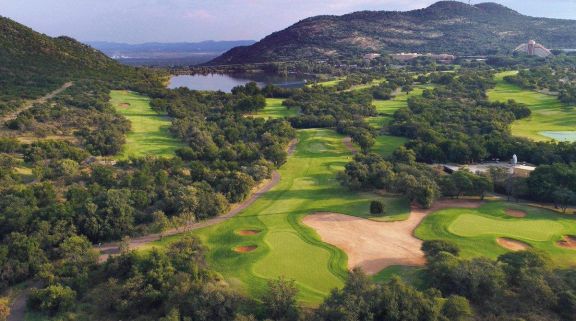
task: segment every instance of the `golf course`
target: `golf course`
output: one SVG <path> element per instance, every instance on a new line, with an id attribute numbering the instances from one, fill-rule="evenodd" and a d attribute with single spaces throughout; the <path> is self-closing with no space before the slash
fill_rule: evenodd
<path id="1" fill-rule="evenodd" d="M 280 183 L 237 216 L 223 223 L 194 232 L 208 248 L 207 258 L 211 266 L 223 275 L 227 282 L 234 287 L 253 295 L 262 294 L 266 287 L 266 280 L 283 276 L 289 279 L 294 279 L 300 291 L 298 299 L 304 304 L 314 305 L 320 302 L 333 288 L 342 286 L 346 276 L 347 266 L 347 256 L 340 250 L 321 241 L 315 232 L 301 223 L 303 217 L 314 212 L 334 212 L 365 217 L 369 217 L 369 202 L 374 199 L 382 199 L 391 210 L 389 220 L 406 218 L 408 211 L 408 203 L 393 196 L 384 197 L 368 193 L 354 193 L 341 186 L 335 178 L 336 174 L 352 156 L 342 143 L 343 136 L 336 134 L 333 130 L 319 129 L 298 131 L 299 142 L 295 152 L 279 171 L 281 178 Z M 157 244 L 161 246 L 177 240 L 179 236 L 166 238 Z"/>
<path id="2" fill-rule="evenodd" d="M 503 78 L 507 76 L 517 74 L 517 71 L 509 71 L 496 74 L 495 78 L 497 83 L 496 87 L 488 92 L 488 96 L 491 101 L 500 101 L 504 102 L 512 99 L 517 102 L 525 104 L 531 109 L 532 113 L 530 117 L 516 121 L 512 125 L 511 129 L 513 135 L 529 138 L 538 141 L 545 141 L 550 139 L 576 141 L 576 115 L 574 107 L 560 102 L 556 96 L 544 94 L 534 91 L 523 89 L 516 85 L 508 83 Z"/>
<path id="3" fill-rule="evenodd" d="M 561 214 L 549 210 L 518 204 L 506 202 L 488 202 L 476 209 L 457 209 L 453 208 L 440 210 L 429 215 L 423 221 L 415 230 L 415 236 L 423 240 L 443 239 L 455 242 L 461 248 L 461 256 L 467 258 L 481 256 L 496 258 L 512 249 L 506 248 L 498 243 L 503 239 L 509 243 L 525 244 L 525 248 L 533 248 L 548 253 L 555 265 L 562 267 L 576 266 L 576 250 L 565 246 L 560 246 L 566 237 L 576 235 L 576 221 L 573 215 Z M 520 213 L 523 215 L 511 215 L 511 213 Z"/>
<path id="4" fill-rule="evenodd" d="M 131 129 L 127 135 L 123 151 L 117 158 L 124 159 L 131 157 L 138 157 L 150 155 L 164 157 L 169 157 L 174 156 L 174 151 L 179 148 L 185 146 L 169 133 L 169 129 L 171 122 L 168 117 L 159 114 L 151 108 L 149 98 L 134 92 L 116 90 L 111 92 L 111 103 L 117 111 L 129 120 L 131 124 Z"/>

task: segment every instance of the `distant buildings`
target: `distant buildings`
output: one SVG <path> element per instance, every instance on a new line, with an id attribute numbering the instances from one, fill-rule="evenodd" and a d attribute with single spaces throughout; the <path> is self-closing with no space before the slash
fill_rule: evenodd
<path id="1" fill-rule="evenodd" d="M 544 58 L 549 56 L 553 53 L 548 49 L 542 45 L 537 43 L 533 40 L 530 40 L 527 44 L 522 44 L 515 49 L 514 52 L 518 52 L 528 54 L 526 55 L 536 56 Z"/>
<path id="2" fill-rule="evenodd" d="M 421 57 L 428 57 L 437 61 L 444 63 L 449 63 L 456 59 L 457 58 L 453 55 L 447 54 L 435 54 L 429 53 L 425 54 L 413 53 L 400 53 L 396 54 L 392 54 L 390 55 L 393 59 L 401 61 L 407 61 L 415 59 Z"/>

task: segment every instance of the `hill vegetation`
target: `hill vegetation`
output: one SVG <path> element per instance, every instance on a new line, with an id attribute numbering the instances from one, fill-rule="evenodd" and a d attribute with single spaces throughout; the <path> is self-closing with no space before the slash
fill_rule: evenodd
<path id="1" fill-rule="evenodd" d="M 482 3 L 473 6 L 456 1 L 441 1 L 425 9 L 403 12 L 369 11 L 357 12 L 341 16 L 319 16 L 305 19 L 281 31 L 273 33 L 252 46 L 235 48 L 213 60 L 211 64 L 233 64 L 254 62 L 300 60 L 304 59 L 333 59 L 350 57 L 372 52 L 426 52 L 462 54 L 493 54 L 510 52 L 519 44 L 534 38 L 549 48 L 576 48 L 576 35 L 572 32 L 576 26 L 576 21 L 530 17 L 522 15 L 506 7 L 493 3 Z"/>

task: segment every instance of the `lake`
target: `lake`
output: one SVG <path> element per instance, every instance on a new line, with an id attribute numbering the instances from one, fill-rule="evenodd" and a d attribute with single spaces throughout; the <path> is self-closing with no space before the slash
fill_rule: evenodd
<path id="1" fill-rule="evenodd" d="M 576 131 L 544 131 L 538 133 L 542 135 L 557 140 L 555 141 L 564 142 L 576 142 Z"/>
<path id="2" fill-rule="evenodd" d="M 231 92 L 232 88 L 251 82 L 255 82 L 261 87 L 270 84 L 285 88 L 302 88 L 306 83 L 307 79 L 311 79 L 313 76 L 298 74 L 290 74 L 283 76 L 275 74 L 261 73 L 244 73 L 242 74 L 210 74 L 182 75 L 172 76 L 169 83 L 168 88 L 173 89 L 181 87 L 185 87 L 192 90 L 209 91 L 216 91 Z"/>

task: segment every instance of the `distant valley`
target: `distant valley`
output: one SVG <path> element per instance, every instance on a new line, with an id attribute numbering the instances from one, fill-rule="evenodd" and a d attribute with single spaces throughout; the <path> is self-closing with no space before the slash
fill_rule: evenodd
<path id="1" fill-rule="evenodd" d="M 207 62 L 215 58 L 225 52 L 235 47 L 252 45 L 256 42 L 252 40 L 239 40 L 237 41 L 213 41 L 193 42 L 171 43 L 151 43 L 133 44 L 99 41 L 85 42 L 89 45 L 101 51 L 110 57 L 124 64 L 133 65 L 163 66 L 184 65 L 194 65 Z"/>

